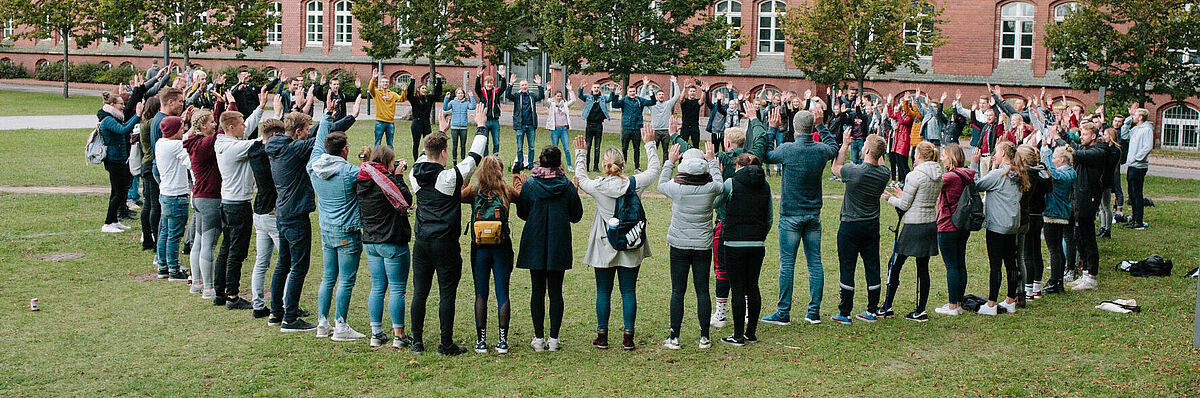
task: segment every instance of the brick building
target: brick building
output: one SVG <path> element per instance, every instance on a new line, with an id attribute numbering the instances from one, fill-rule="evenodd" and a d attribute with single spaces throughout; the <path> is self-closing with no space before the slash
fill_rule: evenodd
<path id="1" fill-rule="evenodd" d="M 1047 50 L 1042 44 L 1044 29 L 1073 11 L 1076 4 L 1069 0 L 996 1 L 948 1 L 943 4 L 948 23 L 940 27 L 949 43 L 928 52 L 919 62 L 928 73 L 914 74 L 904 71 L 872 77 L 866 84 L 868 96 L 900 95 L 917 87 L 934 95 L 961 90 L 965 98 L 974 98 L 986 93 L 985 83 L 1004 85 L 1006 96 L 1035 95 L 1042 86 L 1057 98 L 1064 92 L 1068 102 L 1094 106 L 1099 94 L 1068 89 L 1058 72 L 1051 69 Z M 358 25 L 349 12 L 352 0 L 278 0 L 272 7 L 281 17 L 281 22 L 267 32 L 270 44 L 261 52 L 248 51 L 240 61 L 233 52 L 212 52 L 192 55 L 192 63 L 211 70 L 227 66 L 255 66 L 273 69 L 286 68 L 289 75 L 313 68 L 323 71 L 344 70 L 366 77 L 375 63 L 362 51 Z M 718 91 L 733 89 L 753 95 L 776 91 L 824 90 L 803 78 L 788 55 L 794 49 L 783 40 L 781 15 L 789 8 L 807 0 L 715 0 L 708 13 L 740 27 L 744 42 L 739 51 L 742 57 L 729 60 L 722 75 L 695 77 Z M 1193 98 L 1180 103 L 1160 96 L 1148 107 L 1156 124 L 1156 146 L 1166 149 L 1200 151 L 1200 100 Z M 164 53 L 159 46 L 137 50 L 125 44 L 104 42 L 72 52 L 73 62 L 99 62 L 117 65 L 132 63 L 142 70 Z M 30 69 L 42 63 L 60 60 L 61 45 L 54 38 L 37 41 L 22 40 L 0 50 L 0 61 L 17 62 Z M 562 87 L 561 73 L 545 55 L 526 60 L 508 60 L 509 69 L 523 78 L 542 73 L 554 87 Z M 429 70 L 421 59 L 384 61 L 383 73 L 393 79 L 429 78 Z M 438 75 L 459 86 L 464 72 L 472 71 L 483 62 L 481 58 L 464 60 L 464 66 L 438 66 Z M 576 85 L 597 81 L 612 84 L 602 76 L 571 76 Z M 666 75 L 651 75 L 652 85 L 667 87 Z M 14 27 L 5 24 L 2 34 L 7 38 Z"/>

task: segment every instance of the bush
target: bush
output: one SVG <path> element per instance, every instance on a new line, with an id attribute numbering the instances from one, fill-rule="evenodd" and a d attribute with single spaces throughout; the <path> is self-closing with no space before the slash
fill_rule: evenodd
<path id="1" fill-rule="evenodd" d="M 242 68 L 231 66 L 226 66 L 209 75 L 210 79 L 215 79 L 216 75 L 221 74 L 225 74 L 225 81 L 216 83 L 224 83 L 226 87 L 231 87 L 237 83 L 237 77 Z M 250 83 L 261 86 L 266 84 L 270 80 L 266 73 L 265 69 L 254 67 L 248 67 L 244 69 L 250 73 Z"/>
<path id="2" fill-rule="evenodd" d="M 24 66 L 16 64 L 10 61 L 0 62 L 0 79 L 8 79 L 27 78 L 28 74 Z"/>
<path id="3" fill-rule="evenodd" d="M 108 84 L 128 83 L 138 71 L 133 66 L 115 67 L 110 68 L 98 63 L 87 63 L 77 64 L 71 63 L 68 71 L 70 82 L 82 82 Z M 63 62 L 46 63 L 36 69 L 35 76 L 38 80 L 53 81 L 62 81 L 63 67 Z"/>

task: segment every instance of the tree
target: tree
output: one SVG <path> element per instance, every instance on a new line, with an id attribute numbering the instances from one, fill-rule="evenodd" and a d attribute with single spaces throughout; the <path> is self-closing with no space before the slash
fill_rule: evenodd
<path id="1" fill-rule="evenodd" d="M 1074 88 L 1089 91 L 1105 87 L 1111 103 L 1122 104 L 1136 102 L 1141 106 L 1151 101 L 1152 94 L 1166 94 L 1178 101 L 1198 94 L 1197 87 L 1200 82 L 1200 69 L 1196 65 L 1200 60 L 1195 51 L 1200 49 L 1200 16 L 1188 0 L 1086 0 L 1080 2 L 1080 9 L 1059 24 L 1052 24 L 1047 28 L 1044 43 L 1052 54 L 1051 67 L 1062 70 L 1064 79 Z"/>
<path id="2" fill-rule="evenodd" d="M 69 56 L 73 38 L 75 46 L 88 46 L 101 38 L 102 26 L 96 17 L 99 6 L 99 0 L 78 0 L 69 2 L 54 0 L 4 0 L 0 5 L 5 11 L 0 16 L 6 16 L 13 19 L 15 25 L 23 28 L 14 36 L 21 39 L 40 40 L 57 34 L 63 46 L 63 98 L 69 98 Z"/>
<path id="3" fill-rule="evenodd" d="M 382 0 L 369 2 L 359 1 L 353 5 L 352 14 L 360 24 L 360 37 L 369 44 L 363 49 L 375 60 L 405 58 L 415 63 L 419 57 L 427 60 L 431 78 L 436 75 L 437 63 L 463 65 L 462 60 L 477 56 L 474 45 L 481 43 L 489 60 L 496 64 L 504 52 L 523 52 L 522 44 L 528 41 L 513 33 L 510 26 L 526 18 L 526 0 L 507 2 L 503 0 L 426 0 L 420 1 L 398 0 Z"/>
<path id="4" fill-rule="evenodd" d="M 926 73 L 917 62 L 922 55 L 932 55 L 932 49 L 945 44 L 938 26 L 946 21 L 939 19 L 943 10 L 930 1 L 922 0 L 816 0 L 810 5 L 806 4 L 790 10 L 784 15 L 783 28 L 787 42 L 793 47 L 792 58 L 807 79 L 823 85 L 835 85 L 847 80 L 856 80 L 860 93 L 867 77 L 873 74 L 891 73 L 902 67 L 914 73 Z"/>
<path id="5" fill-rule="evenodd" d="M 660 73 L 694 75 L 721 73 L 724 69 L 724 62 L 734 57 L 737 51 L 725 46 L 725 40 L 734 32 L 727 22 L 702 15 L 712 2 L 708 0 L 546 0 L 541 2 L 536 14 L 539 43 L 552 58 L 570 71 L 588 74 L 607 73 L 627 86 L 631 74 Z"/>
<path id="6" fill-rule="evenodd" d="M 166 43 L 172 52 L 182 54 L 184 65 L 190 65 L 190 54 L 214 50 L 244 51 L 248 47 L 260 52 L 266 45 L 266 29 L 278 21 L 279 17 L 268 13 L 270 3 L 266 0 L 207 0 L 203 2 L 192 0 L 100 0 L 103 4 L 101 18 L 106 25 L 128 27 L 127 31 L 112 31 L 108 34 L 114 38 L 125 36 L 131 39 L 129 44 L 140 50 L 145 46 Z M 243 58 L 244 54 L 239 53 L 237 58 Z"/>

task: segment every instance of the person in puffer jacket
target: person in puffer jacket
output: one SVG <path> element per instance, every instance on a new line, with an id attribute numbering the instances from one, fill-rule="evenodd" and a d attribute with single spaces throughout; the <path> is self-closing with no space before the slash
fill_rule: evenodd
<path id="1" fill-rule="evenodd" d="M 382 320 L 385 289 L 388 297 L 387 307 L 393 331 L 392 347 L 399 349 L 406 348 L 411 345 L 413 338 L 406 336 L 404 318 L 405 296 L 410 265 L 409 243 L 412 234 L 408 219 L 413 197 L 402 176 L 408 167 L 405 159 L 393 164 L 396 157 L 394 150 L 386 145 L 377 145 L 371 151 L 367 161 L 362 164 L 355 183 L 363 226 L 363 244 L 371 277 L 371 288 L 368 298 L 368 311 L 372 330 L 371 347 L 377 347 L 386 344 L 390 338 L 383 332 Z"/>
<path id="2" fill-rule="evenodd" d="M 1074 230 L 1071 225 L 1072 202 L 1076 173 L 1073 167 L 1073 150 L 1068 146 L 1060 146 L 1053 148 L 1049 145 L 1043 145 L 1041 150 L 1043 163 L 1053 166 L 1047 169 L 1053 184 L 1053 189 L 1045 194 L 1046 207 L 1043 212 L 1045 243 L 1050 254 L 1051 276 L 1043 288 L 1042 293 L 1052 294 L 1064 292 L 1063 279 L 1067 257 L 1064 252 L 1063 241 L 1067 242 L 1067 251 L 1073 253 L 1075 249 L 1071 244 Z M 1047 143 L 1053 142 L 1046 139 Z"/>
<path id="3" fill-rule="evenodd" d="M 916 258 L 919 296 L 914 311 L 906 315 L 906 319 L 921 322 L 929 320 L 925 310 L 928 297 L 930 280 L 928 267 L 931 256 L 938 256 L 937 235 L 937 201 L 941 191 L 943 170 L 937 160 L 939 158 L 936 147 L 931 141 L 922 141 L 915 147 L 915 156 L 916 168 L 905 177 L 903 189 L 893 187 L 891 193 L 884 191 L 883 199 L 903 213 L 903 227 L 894 247 L 893 260 L 889 267 L 887 282 L 888 289 L 885 301 L 876 317 L 885 318 L 895 316 L 891 306 L 899 284 L 899 276 L 903 265 L 908 257 Z"/>
<path id="4" fill-rule="evenodd" d="M 667 237 L 670 253 L 671 294 L 669 335 L 662 345 L 671 349 L 680 349 L 679 336 L 683 315 L 683 302 L 687 287 L 687 278 L 689 271 L 693 274 L 693 282 L 697 298 L 697 312 L 700 328 L 699 348 L 709 348 L 712 342 L 709 336 L 711 305 L 708 287 L 712 252 L 714 202 L 722 193 L 724 188 L 720 164 L 716 159 L 715 146 L 710 142 L 705 144 L 705 153 L 695 148 L 687 150 L 681 156 L 678 143 L 672 147 L 659 177 L 658 191 L 673 201 L 671 221 Z"/>
<path id="5" fill-rule="evenodd" d="M 327 337 L 332 332 L 332 341 L 353 341 L 367 336 L 353 330 L 346 321 L 351 294 L 354 287 L 362 250 L 361 220 L 355 185 L 360 168 L 349 163 L 346 159 L 349 147 L 346 134 L 339 131 L 331 133 L 332 116 L 325 115 L 318 128 L 313 153 L 316 158 L 307 168 L 315 195 L 321 233 L 323 265 L 324 270 L 318 292 L 318 316 L 317 337 Z M 335 283 L 337 287 L 337 300 L 335 312 L 335 326 L 331 328 L 328 317 Z"/>
<path id="6" fill-rule="evenodd" d="M 1023 191 L 1028 190 L 1031 185 L 1024 160 L 1016 155 L 1015 145 L 1007 141 L 1003 141 L 996 145 L 993 157 L 993 170 L 975 182 L 977 189 L 985 195 L 985 216 L 986 244 L 989 261 L 989 290 L 988 303 L 980 307 L 978 313 L 985 315 L 997 315 L 999 306 L 1003 306 L 1009 314 L 1015 313 L 1017 294 L 1022 282 L 1017 265 L 1017 237 L 1020 227 L 1020 199 Z M 1005 268 L 1007 283 L 1007 296 L 1003 302 L 997 303 L 1001 279 L 1001 267 Z"/>

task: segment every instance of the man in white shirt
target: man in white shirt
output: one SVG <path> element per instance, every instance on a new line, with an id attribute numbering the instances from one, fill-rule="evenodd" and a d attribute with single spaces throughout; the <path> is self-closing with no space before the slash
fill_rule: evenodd
<path id="1" fill-rule="evenodd" d="M 179 261 L 180 245 L 187 225 L 189 210 L 189 186 L 190 162 L 188 153 L 183 146 L 182 119 L 176 116 L 166 116 L 158 124 L 163 136 L 154 144 L 155 162 L 161 180 L 159 184 L 159 199 L 162 209 L 162 221 L 157 242 L 157 255 L 161 257 L 169 270 L 169 281 L 188 281 L 188 274 L 181 270 Z"/>
<path id="2" fill-rule="evenodd" d="M 225 112 L 220 115 L 220 126 L 225 133 L 217 137 L 214 148 L 222 181 L 221 194 L 222 233 L 224 237 L 214 268 L 216 295 L 226 297 L 225 306 L 227 310 L 238 310 L 253 309 L 252 303 L 238 297 L 242 265 L 247 256 L 250 239 L 253 235 L 253 213 L 251 201 L 257 188 L 249 159 L 250 150 L 255 141 L 243 139 L 247 129 L 257 126 L 266 98 L 260 98 L 259 107 L 244 121 L 240 112 Z M 264 91 L 260 96 L 266 96 Z"/>

